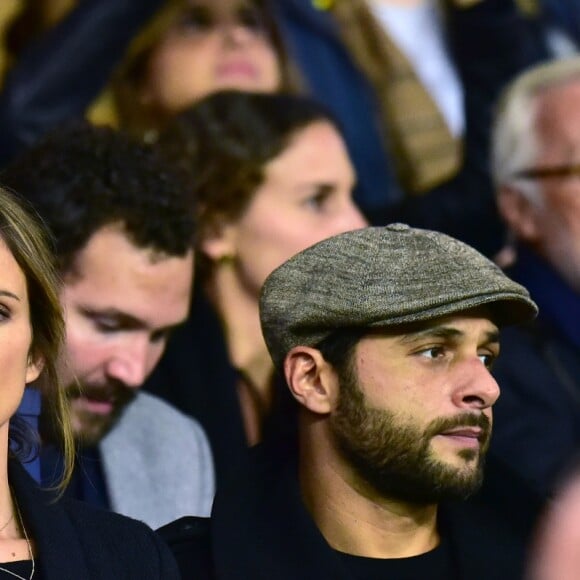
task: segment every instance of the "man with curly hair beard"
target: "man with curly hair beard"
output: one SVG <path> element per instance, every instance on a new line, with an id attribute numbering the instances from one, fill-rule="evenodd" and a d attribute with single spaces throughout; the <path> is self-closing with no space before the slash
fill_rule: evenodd
<path id="1" fill-rule="evenodd" d="M 199 425 L 163 402 L 138 390 L 161 357 L 171 330 L 184 321 L 188 313 L 192 283 L 194 227 L 190 202 L 180 179 L 158 160 L 154 151 L 110 129 L 77 122 L 54 133 L 16 159 L 0 177 L 3 183 L 27 198 L 53 232 L 62 281 L 61 297 L 66 313 L 67 337 L 65 352 L 60 365 L 60 378 L 70 397 L 74 433 L 79 446 L 77 467 L 68 494 L 136 518 L 156 527 L 184 514 L 208 515 L 214 490 L 213 469 L 207 438 Z M 59 456 L 50 444 L 50 425 L 41 424 L 44 441 L 41 462 L 43 483 L 50 484 L 59 470 Z"/>

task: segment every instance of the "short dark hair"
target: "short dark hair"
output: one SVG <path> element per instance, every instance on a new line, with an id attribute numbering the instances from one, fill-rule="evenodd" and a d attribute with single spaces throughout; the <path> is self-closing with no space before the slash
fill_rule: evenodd
<path id="1" fill-rule="evenodd" d="M 12 162 L 0 176 L 0 181 L 27 199 L 48 225 L 55 239 L 58 262 L 61 273 L 67 273 L 73 266 L 75 257 L 85 246 L 95 232 L 108 225 L 119 224 L 128 237 L 136 246 L 172 256 L 184 256 L 193 245 L 194 221 L 192 202 L 180 174 L 163 162 L 152 147 L 138 143 L 122 133 L 107 127 L 95 127 L 83 121 L 65 125 L 51 133 Z"/>
<path id="2" fill-rule="evenodd" d="M 368 334 L 369 330 L 365 328 L 352 327 L 348 328 L 338 329 L 313 347 L 322 354 L 325 361 L 331 365 L 341 381 L 354 375 L 354 353 L 356 346 L 362 337 Z M 267 436 L 285 439 L 292 441 L 297 441 L 297 412 L 304 407 L 290 394 L 290 390 L 286 386 L 282 387 L 284 373 L 283 368 L 276 368 L 276 375 L 280 378 L 274 382 L 277 389 L 273 409 L 268 424 L 269 431 Z"/>
<path id="3" fill-rule="evenodd" d="M 325 361 L 329 363 L 335 370 L 340 378 L 353 370 L 354 358 L 354 353 L 356 346 L 363 337 L 369 333 L 369 329 L 356 327 L 347 327 L 338 329 L 321 341 L 315 347 L 322 355 Z"/>

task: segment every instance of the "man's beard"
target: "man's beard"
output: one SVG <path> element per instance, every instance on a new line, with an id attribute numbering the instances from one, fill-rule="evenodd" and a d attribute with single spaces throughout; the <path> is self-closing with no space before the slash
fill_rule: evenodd
<path id="1" fill-rule="evenodd" d="M 111 381 L 104 385 L 86 385 L 78 383 L 69 386 L 67 390 L 68 397 L 71 404 L 71 415 L 75 440 L 80 445 L 86 447 L 96 446 L 120 419 L 125 409 L 134 399 L 136 395 L 136 390 L 125 386 L 121 383 Z M 75 400 L 80 402 L 84 399 L 89 399 L 94 401 L 109 402 L 112 406 L 112 410 L 106 414 L 98 414 L 87 409 L 76 407 Z"/>
<path id="2" fill-rule="evenodd" d="M 489 442 L 491 431 L 490 421 L 486 415 L 466 412 L 451 417 L 435 419 L 423 430 L 413 422 L 412 417 L 405 418 L 391 411 L 369 407 L 353 370 L 343 372 L 340 384 L 340 399 L 336 414 L 331 420 L 331 430 L 338 448 L 344 458 L 362 480 L 377 492 L 380 496 L 418 504 L 431 504 L 446 500 L 464 499 L 478 490 L 482 483 L 484 458 Z M 462 467 L 455 466 L 438 459 L 430 444 L 435 435 L 463 426 L 481 427 L 480 449 L 466 448 L 456 453 L 466 464 Z"/>

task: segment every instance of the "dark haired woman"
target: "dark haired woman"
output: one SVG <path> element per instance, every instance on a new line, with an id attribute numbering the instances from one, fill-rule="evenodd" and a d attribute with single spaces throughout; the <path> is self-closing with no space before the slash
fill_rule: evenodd
<path id="1" fill-rule="evenodd" d="M 352 190 L 356 177 L 339 129 L 333 119 L 322 106 L 307 98 L 280 94 L 263 94 L 229 91 L 211 95 L 179 116 L 161 137 L 160 145 L 169 157 L 192 175 L 192 186 L 197 205 L 198 232 L 197 249 L 198 254 L 197 283 L 191 314 L 186 325 L 176 332 L 158 369 L 149 384 L 150 389 L 200 420 L 208 435 L 214 456 L 218 482 L 247 447 L 262 440 L 272 425 L 281 392 L 275 388 L 274 369 L 261 334 L 258 307 L 261 285 L 269 273 L 293 254 L 327 237 L 366 225 L 352 198 Z"/>

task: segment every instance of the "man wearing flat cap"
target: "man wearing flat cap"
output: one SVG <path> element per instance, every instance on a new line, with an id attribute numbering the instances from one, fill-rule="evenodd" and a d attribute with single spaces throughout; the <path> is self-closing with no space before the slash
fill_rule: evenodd
<path id="1" fill-rule="evenodd" d="M 296 441 L 271 441 L 257 448 L 216 498 L 211 524 L 213 577 L 220 579 L 430 579 L 514 579 L 521 576 L 523 547 L 509 525 L 471 503 L 456 504 L 472 495 L 481 485 L 484 459 L 491 435 L 492 407 L 500 391 L 489 370 L 499 353 L 499 327 L 533 318 L 538 310 L 525 289 L 505 276 L 496 266 L 472 248 L 443 234 L 396 224 L 380 228 L 366 228 L 327 239 L 293 257 L 270 275 L 263 287 L 260 306 L 262 330 L 275 365 L 283 373 L 296 406 Z"/>

